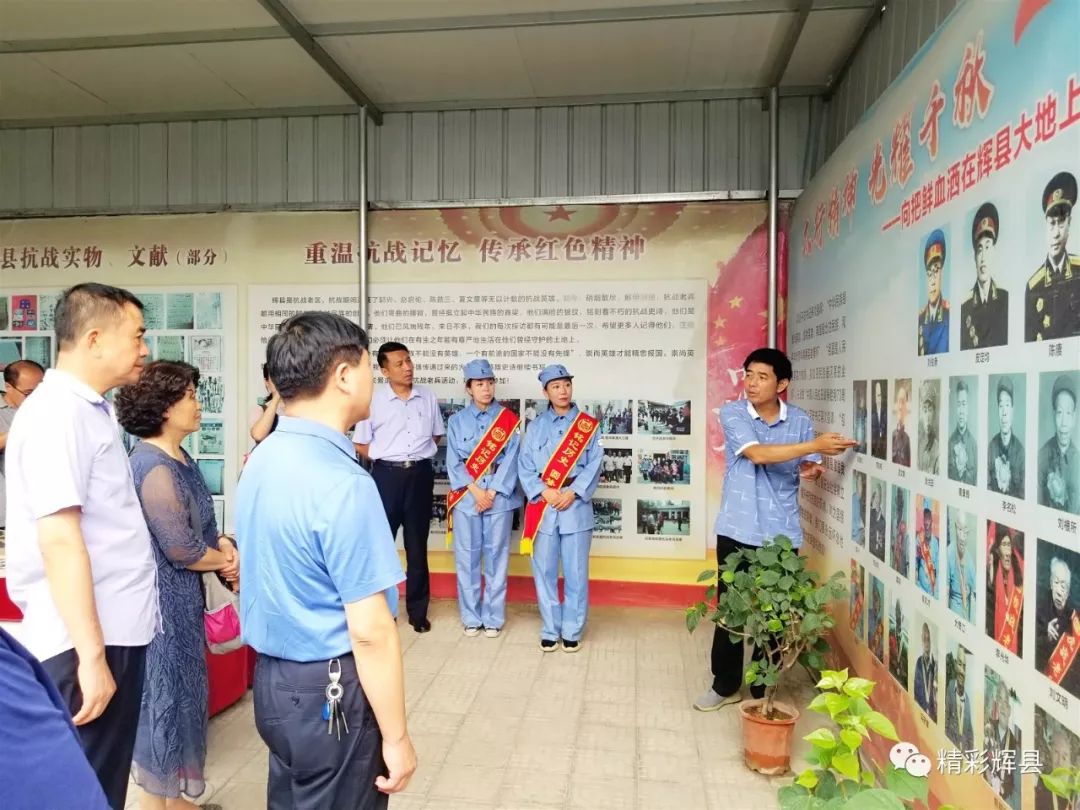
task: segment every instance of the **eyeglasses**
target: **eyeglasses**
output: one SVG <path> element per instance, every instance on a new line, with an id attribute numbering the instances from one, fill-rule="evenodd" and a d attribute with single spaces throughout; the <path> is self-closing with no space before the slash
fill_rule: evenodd
<path id="1" fill-rule="evenodd" d="M 13 384 L 10 384 L 9 387 L 22 394 L 27 397 L 31 394 L 36 390 L 36 386 L 28 390 L 22 389 L 18 387 Z"/>

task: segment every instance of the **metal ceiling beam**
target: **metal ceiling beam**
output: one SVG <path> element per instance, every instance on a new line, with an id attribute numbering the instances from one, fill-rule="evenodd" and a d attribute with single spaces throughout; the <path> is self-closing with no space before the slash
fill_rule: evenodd
<path id="1" fill-rule="evenodd" d="M 316 37 L 439 32 L 626 22 L 793 13 L 800 12 L 802 0 L 722 0 L 718 2 L 685 3 L 676 5 L 589 9 L 574 11 L 547 12 L 315 24 L 303 28 L 309 36 Z M 292 35 L 283 26 L 197 31 L 171 32 L 130 35 L 0 41 L 0 53 L 28 53 L 268 40 L 287 39 Z M 811 11 L 838 11 L 866 9 L 880 5 L 880 0 L 811 0 Z"/>
<path id="2" fill-rule="evenodd" d="M 839 68 L 828 83 L 826 92 L 824 94 L 824 100 L 829 101 L 844 80 L 863 44 L 873 29 L 881 20 L 887 8 L 886 0 L 878 0 L 867 12 L 858 36 L 847 53 Z"/>
<path id="3" fill-rule="evenodd" d="M 563 97 L 471 100 L 385 104 L 381 107 L 384 114 L 418 112 L 556 107 L 750 99 L 766 98 L 770 89 L 763 87 L 744 88 L 658 93 L 640 93 Z M 225 109 L 23 119 L 0 119 L 0 130 L 36 129 L 57 127 L 119 125 L 312 116 L 357 115 L 357 108 L 351 104 L 298 107 Z M 780 88 L 780 97 L 818 97 L 825 91 L 823 86 L 789 86 Z"/>
<path id="4" fill-rule="evenodd" d="M 371 120 L 379 126 L 382 122 L 382 112 L 350 76 L 298 21 L 281 0 L 258 0 L 259 4 L 267 11 L 300 47 L 304 49 L 323 70 L 358 106 L 366 108 Z"/>
<path id="5" fill-rule="evenodd" d="M 795 19 L 789 27 L 785 37 L 770 69 L 768 87 L 778 87 L 787 69 L 810 14 L 813 4 L 813 0 L 802 0 Z"/>

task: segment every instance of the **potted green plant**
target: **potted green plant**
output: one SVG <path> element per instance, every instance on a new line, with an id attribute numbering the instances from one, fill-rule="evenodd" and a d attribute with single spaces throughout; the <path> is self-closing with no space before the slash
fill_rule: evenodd
<path id="1" fill-rule="evenodd" d="M 1062 798 L 1062 807 L 1075 807 L 1080 806 L 1080 767 L 1059 766 L 1055 768 L 1048 774 L 1041 774 L 1040 778 L 1043 786 L 1055 797 Z"/>
<path id="2" fill-rule="evenodd" d="M 709 619 L 731 634 L 733 640 L 742 639 L 762 652 L 753 659 L 745 674 L 745 683 L 765 687 L 765 698 L 740 703 L 744 736 L 744 757 L 748 768 L 767 774 L 780 774 L 789 770 L 792 735 L 799 710 L 774 698 L 782 674 L 799 663 L 815 671 L 822 669 L 828 647 L 826 635 L 836 624 L 827 607 L 846 593 L 840 571 L 822 583 L 816 573 L 807 569 L 807 559 L 797 554 L 789 539 L 779 535 L 774 542 L 759 548 L 747 548 L 729 555 L 720 567 L 723 590 L 715 582 L 706 589 L 705 599 L 686 609 L 686 624 L 692 633 L 703 619 Z M 716 578 L 716 571 L 702 572 L 697 581 L 704 582 Z"/>
<path id="3" fill-rule="evenodd" d="M 824 671 L 817 687 L 820 692 L 808 708 L 812 711 L 828 715 L 832 722 L 830 726 L 817 729 L 804 738 L 814 747 L 808 760 L 816 766 L 803 771 L 792 784 L 781 788 L 778 797 L 781 810 L 908 810 L 917 801 L 925 804 L 928 799 L 930 760 L 908 743 L 894 747 L 895 758 L 880 768 L 864 761 L 862 745 L 872 732 L 891 741 L 898 741 L 894 725 L 887 717 L 871 708 L 869 699 L 876 683 L 859 677 L 849 677 L 847 669 L 839 671 Z M 957 810 L 947 805 L 941 805 L 938 810 Z"/>

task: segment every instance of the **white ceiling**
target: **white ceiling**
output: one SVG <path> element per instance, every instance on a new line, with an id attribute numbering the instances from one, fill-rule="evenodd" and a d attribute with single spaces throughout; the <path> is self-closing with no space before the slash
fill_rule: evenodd
<path id="1" fill-rule="evenodd" d="M 739 96 L 767 86 L 800 15 L 794 11 L 803 0 L 724 0 L 702 4 L 709 14 L 677 0 L 451 0 L 283 0 L 288 9 L 372 102 L 392 109 L 618 100 L 651 94 L 659 98 Z M 130 117 L 346 106 L 354 101 L 280 26 L 257 0 L 0 0 L 0 121 L 34 123 L 63 119 L 125 120 Z M 828 83 L 851 50 L 868 16 L 870 0 L 814 0 L 780 85 L 790 92 L 812 92 Z M 559 24 L 536 24 L 550 13 Z M 756 13 L 729 14 L 724 6 Z"/>

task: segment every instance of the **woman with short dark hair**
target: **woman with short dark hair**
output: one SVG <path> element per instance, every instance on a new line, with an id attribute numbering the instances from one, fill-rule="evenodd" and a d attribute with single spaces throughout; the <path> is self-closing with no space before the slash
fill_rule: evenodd
<path id="1" fill-rule="evenodd" d="M 212 498 L 195 462 L 180 443 L 200 426 L 201 408 L 197 395 L 199 371 L 183 362 L 158 361 L 148 364 L 138 382 L 122 388 L 116 397 L 117 417 L 127 432 L 142 439 L 129 454 L 135 485 L 153 541 L 163 629 L 148 645 L 145 683 L 132 770 L 134 780 L 143 790 L 142 808 L 195 808 L 182 794 L 196 798 L 206 790 L 203 775 L 206 755 L 208 684 L 205 656 L 204 602 L 200 574 L 211 570 L 234 582 L 238 576 L 238 556 L 232 540 L 218 533 Z"/>

